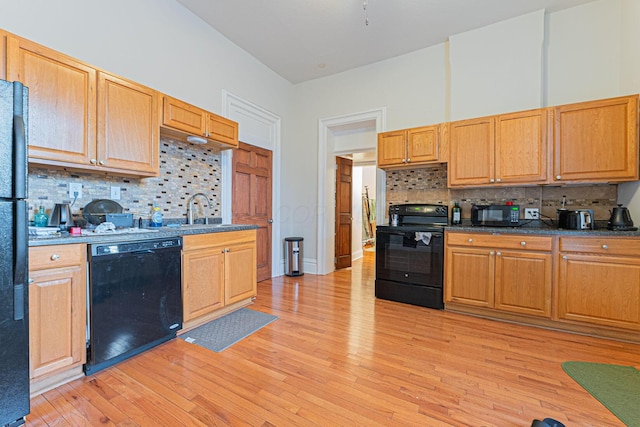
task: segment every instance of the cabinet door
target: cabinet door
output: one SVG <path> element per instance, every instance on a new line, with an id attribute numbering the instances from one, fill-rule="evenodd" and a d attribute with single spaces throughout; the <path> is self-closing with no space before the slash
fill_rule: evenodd
<path id="1" fill-rule="evenodd" d="M 8 79 L 23 82 L 29 89 L 29 114 L 28 121 L 29 143 L 29 161 L 33 163 L 62 166 L 75 164 L 91 167 L 90 160 L 96 158 L 96 70 L 67 56 L 29 41 L 14 37 L 8 37 L 7 56 Z"/>
<path id="2" fill-rule="evenodd" d="M 562 319 L 620 328 L 640 330 L 640 259 L 609 256 L 595 256 L 561 253 L 559 262 L 558 301 L 558 317 Z"/>
<path id="3" fill-rule="evenodd" d="M 378 134 L 378 167 L 404 165 L 406 162 L 406 144 L 407 132 L 403 130 L 399 131 L 395 131 L 382 133 Z"/>
<path id="4" fill-rule="evenodd" d="M 226 144 L 232 147 L 238 147 L 238 123 L 220 116 L 209 113 L 207 116 L 207 138 L 214 140 L 221 143 Z"/>
<path id="5" fill-rule="evenodd" d="M 629 181 L 638 179 L 638 114 L 637 95 L 555 107 L 554 181 Z"/>
<path id="6" fill-rule="evenodd" d="M 159 135 L 158 112 L 158 96 L 156 92 L 141 85 L 101 72 L 98 81 L 98 165 L 103 169 L 129 171 L 149 176 L 157 175 L 159 171 Z"/>
<path id="7" fill-rule="evenodd" d="M 492 308 L 494 304 L 495 253 L 487 248 L 467 248 L 455 247 L 447 247 L 446 253 L 445 278 L 445 302 L 455 302 L 475 306 Z"/>
<path id="8" fill-rule="evenodd" d="M 221 308 L 224 304 L 225 254 L 224 249 L 220 247 L 210 248 L 183 252 L 182 264 L 183 286 L 183 321 L 186 322 Z"/>
<path id="9" fill-rule="evenodd" d="M 195 135 L 206 136 L 207 114 L 205 111 L 179 100 L 164 95 L 163 104 L 163 125 Z"/>
<path id="10" fill-rule="evenodd" d="M 409 129 L 407 132 L 407 163 L 415 164 L 438 161 L 438 145 L 439 141 L 438 126 L 428 126 L 425 127 Z"/>
<path id="11" fill-rule="evenodd" d="M 494 148 L 495 144 L 494 133 L 494 118 L 489 116 L 484 118 L 452 122 L 449 127 L 449 161 L 448 182 L 450 187 L 474 185 L 485 185 L 494 183 Z"/>
<path id="12" fill-rule="evenodd" d="M 549 132 L 547 116 L 547 110 L 535 110 L 505 115 L 501 115 L 496 118 L 496 137 L 495 166 L 497 183 L 540 183 L 547 180 L 547 162 L 548 136 Z"/>
<path id="13" fill-rule="evenodd" d="M 251 243 L 238 244 L 229 246 L 226 254 L 225 277 L 225 305 L 255 296 L 257 291 L 256 267 L 256 247 L 255 242 Z"/>
<path id="14" fill-rule="evenodd" d="M 495 297 L 495 308 L 506 311 L 542 317 L 550 318 L 551 314 L 552 257 L 551 253 L 542 253 L 518 251 L 497 251 L 496 256 Z"/>
<path id="15" fill-rule="evenodd" d="M 85 263 L 76 265 L 31 271 L 29 276 L 33 281 L 29 286 L 30 369 L 30 378 L 35 379 L 39 377 L 86 363 L 86 276 Z M 42 260 L 34 264 L 44 264 L 47 260 Z M 45 249 L 40 247 L 35 252 L 40 252 Z M 60 259 L 64 259 L 66 255 L 61 253 Z M 84 244 L 78 250 L 84 250 Z M 85 259 L 80 254 L 77 258 Z M 38 258 L 38 253 L 33 258 Z"/>

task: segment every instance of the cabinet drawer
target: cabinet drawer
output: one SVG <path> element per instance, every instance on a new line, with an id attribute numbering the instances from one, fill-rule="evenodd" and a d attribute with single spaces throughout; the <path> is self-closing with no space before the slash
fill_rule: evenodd
<path id="1" fill-rule="evenodd" d="M 560 237 L 560 251 L 567 252 L 585 252 L 593 254 L 633 256 L 638 256 L 640 253 L 640 238 L 626 238 L 607 236 L 600 237 Z"/>
<path id="2" fill-rule="evenodd" d="M 183 251 L 197 250 L 214 246 L 220 246 L 233 244 L 243 242 L 251 242 L 255 241 L 256 235 L 256 230 L 242 230 L 240 231 L 233 231 L 213 233 L 192 235 L 187 235 L 183 236 Z"/>
<path id="3" fill-rule="evenodd" d="M 29 248 L 29 264 L 30 270 L 35 270 L 62 267 L 66 266 L 84 264 L 86 257 L 86 245 L 82 244 L 76 244 L 74 245 L 56 245 L 36 247 Z"/>
<path id="4" fill-rule="evenodd" d="M 541 251 L 552 251 L 552 237 L 535 236 L 527 235 L 494 234 L 482 233 L 456 233 L 446 232 L 446 240 L 448 245 L 452 245 L 472 247 L 486 247 L 508 249 L 521 249 Z"/>

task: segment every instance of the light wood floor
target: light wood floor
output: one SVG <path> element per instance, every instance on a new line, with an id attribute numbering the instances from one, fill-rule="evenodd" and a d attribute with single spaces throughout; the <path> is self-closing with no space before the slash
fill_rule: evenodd
<path id="1" fill-rule="evenodd" d="M 636 345 L 492 321 L 375 299 L 373 253 L 365 253 L 367 259 L 356 262 L 353 268 L 325 276 L 283 277 L 260 283 L 254 309 L 277 315 L 279 319 L 219 354 L 176 339 L 111 368 L 60 387 L 32 400 L 32 413 L 27 419 L 27 425 L 211 426 L 218 425 L 283 426 L 529 426 L 534 418 L 554 417 L 568 426 L 621 426 L 621 422 L 563 372 L 560 363 L 569 360 L 615 363 L 640 367 L 640 346 Z"/>

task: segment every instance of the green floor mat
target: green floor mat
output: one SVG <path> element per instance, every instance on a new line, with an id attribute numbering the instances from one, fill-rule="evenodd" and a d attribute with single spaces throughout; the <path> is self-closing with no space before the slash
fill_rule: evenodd
<path id="1" fill-rule="evenodd" d="M 622 421 L 629 426 L 640 426 L 640 371 L 633 367 L 596 363 L 570 361 L 562 364 L 564 371 Z"/>

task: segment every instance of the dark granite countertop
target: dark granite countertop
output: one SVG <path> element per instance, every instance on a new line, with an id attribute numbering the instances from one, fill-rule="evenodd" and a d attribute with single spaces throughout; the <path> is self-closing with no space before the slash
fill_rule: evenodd
<path id="1" fill-rule="evenodd" d="M 186 225 L 166 226 L 155 229 L 146 228 L 138 229 L 132 229 L 128 232 L 117 231 L 113 233 L 97 234 L 86 234 L 79 236 L 73 236 L 66 232 L 61 232 L 57 235 L 48 237 L 29 237 L 29 246 L 40 246 L 70 244 L 81 243 L 91 244 L 98 243 L 115 243 L 142 240 L 151 240 L 155 239 L 188 235 L 257 229 L 258 225 L 220 224 L 195 224 L 193 225 Z"/>
<path id="2" fill-rule="evenodd" d="M 470 221 L 463 221 L 462 225 L 451 225 L 446 227 L 446 231 L 471 232 L 479 232 L 501 234 L 510 234 L 555 235 L 584 236 L 612 236 L 635 237 L 640 237 L 640 231 L 615 231 L 607 229 L 607 221 L 596 221 L 596 228 L 593 230 L 572 230 L 560 229 L 548 222 L 534 220 L 522 223 L 519 227 L 494 227 L 472 226 Z"/>

